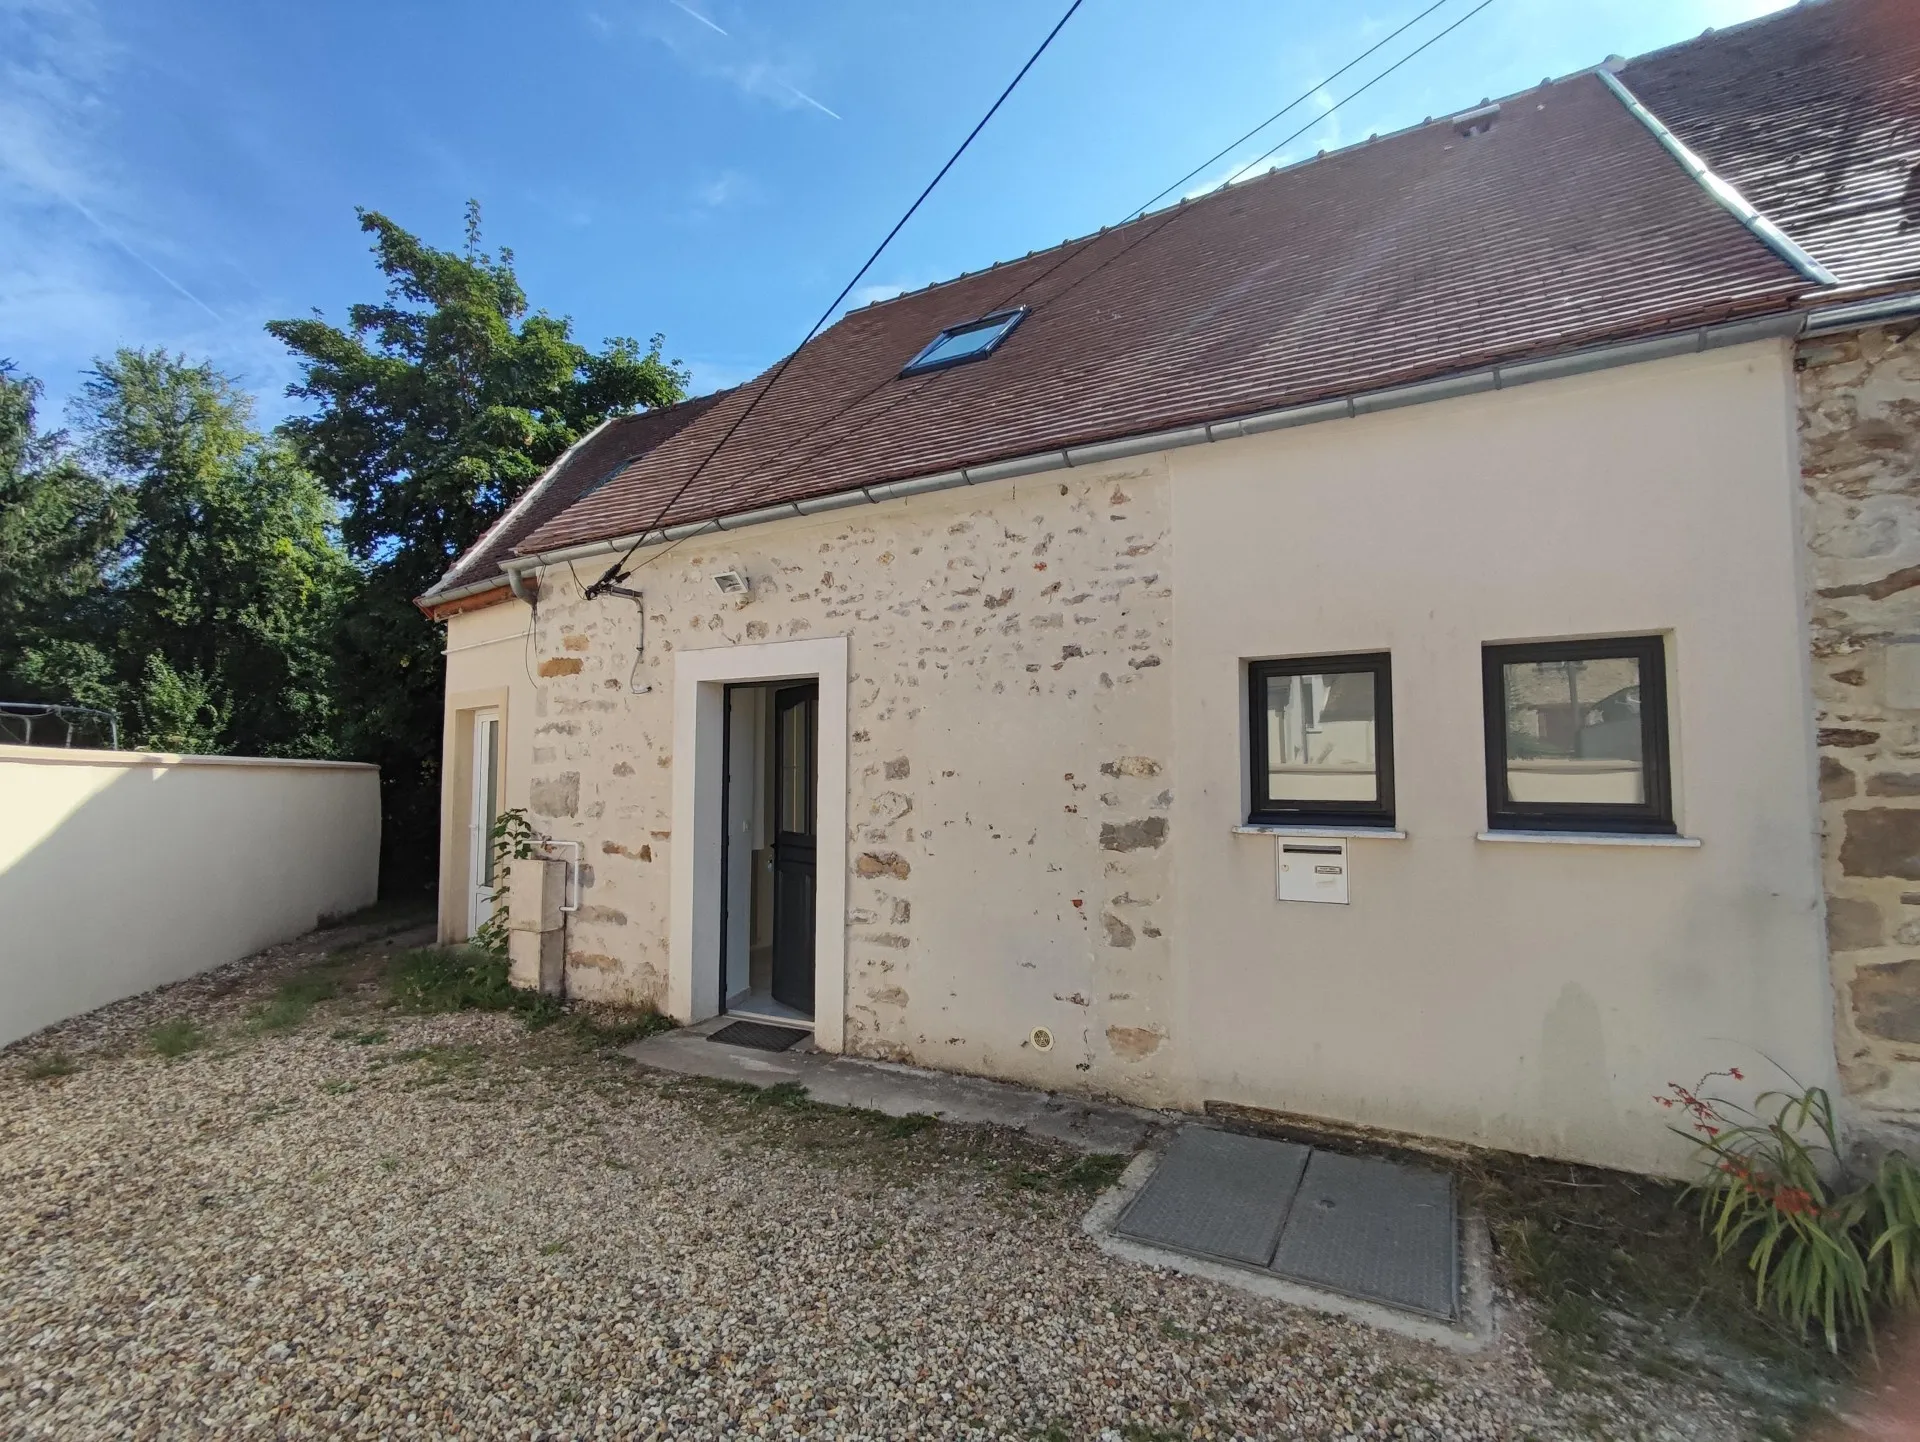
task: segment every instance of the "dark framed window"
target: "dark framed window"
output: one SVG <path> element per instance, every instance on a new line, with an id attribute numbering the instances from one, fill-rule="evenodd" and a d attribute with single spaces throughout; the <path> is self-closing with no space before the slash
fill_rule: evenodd
<path id="1" fill-rule="evenodd" d="M 1485 646 L 1483 654 L 1489 829 L 1673 833 L 1664 642 L 1658 635 L 1617 639 Z"/>
<path id="2" fill-rule="evenodd" d="M 903 376 L 936 370 L 982 358 L 994 350 L 1028 313 L 1029 307 L 1021 307 L 992 314 L 942 331 L 899 372 Z"/>
<path id="3" fill-rule="evenodd" d="M 1249 822 L 1269 824 L 1323 824 L 1392 827 L 1394 819 L 1390 663 L 1385 652 L 1251 662 L 1249 668 L 1251 795 Z"/>

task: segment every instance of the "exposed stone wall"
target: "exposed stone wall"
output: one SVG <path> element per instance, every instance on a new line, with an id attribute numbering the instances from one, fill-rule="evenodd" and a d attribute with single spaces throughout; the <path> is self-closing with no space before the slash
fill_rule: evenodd
<path id="1" fill-rule="evenodd" d="M 1799 348 L 1800 423 L 1812 613 L 1812 649 L 1829 934 L 1836 988 L 1836 1028 L 1841 1074 L 1857 1119 L 1871 1128 L 1920 1129 L 1920 334 L 1907 327 L 1809 340 Z"/>
<path id="2" fill-rule="evenodd" d="M 674 650 L 845 633 L 851 637 L 846 1048 L 853 1053 L 1164 1101 L 1172 1056 L 1166 989 L 1172 812 L 1169 513 L 1165 467 L 1157 459 L 1094 473 L 1064 472 L 762 526 L 682 544 L 628 582 L 646 591 L 647 643 L 638 696 L 630 691 L 637 613 L 632 600 L 580 597 L 599 565 L 549 567 L 542 576 L 532 662 L 538 681 L 530 803 L 536 825 L 587 842 L 588 882 L 569 940 L 568 987 L 576 996 L 661 1000 L 667 970 Z M 745 602 L 719 596 L 706 577 L 723 568 L 743 572 L 753 588 Z M 1027 1043 L 1037 1025 L 1058 1039 L 1044 1054 Z"/>

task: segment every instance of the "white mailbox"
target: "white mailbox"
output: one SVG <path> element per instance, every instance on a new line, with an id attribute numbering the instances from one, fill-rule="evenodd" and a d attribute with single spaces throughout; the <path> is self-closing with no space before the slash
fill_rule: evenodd
<path id="1" fill-rule="evenodd" d="M 1276 892 L 1278 900 L 1346 904 L 1349 900 L 1347 842 L 1338 838 L 1305 838 L 1297 840 L 1282 838 L 1277 842 L 1277 875 Z"/>

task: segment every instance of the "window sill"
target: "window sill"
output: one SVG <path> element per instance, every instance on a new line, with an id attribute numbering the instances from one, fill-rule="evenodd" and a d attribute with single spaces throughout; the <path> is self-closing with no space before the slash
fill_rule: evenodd
<path id="1" fill-rule="evenodd" d="M 1306 838 L 1349 838 L 1403 840 L 1408 839 L 1408 833 L 1402 830 L 1378 827 L 1351 827 L 1249 823 L 1233 826 L 1234 834 Z"/>
<path id="2" fill-rule="evenodd" d="M 1693 849 L 1702 846 L 1701 838 L 1668 834 L 1522 830 L 1490 830 L 1477 833 L 1476 840 L 1482 842 L 1563 845 L 1618 846 Z"/>

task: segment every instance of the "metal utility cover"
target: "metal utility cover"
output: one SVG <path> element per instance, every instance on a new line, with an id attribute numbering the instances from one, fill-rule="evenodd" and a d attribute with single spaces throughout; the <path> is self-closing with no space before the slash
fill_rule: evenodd
<path id="1" fill-rule="evenodd" d="M 1447 1175 L 1381 1160 L 1314 1151 L 1270 1269 L 1279 1275 L 1448 1320 L 1455 1317 L 1458 1292 L 1457 1231 L 1452 1183 Z"/>
<path id="2" fill-rule="evenodd" d="M 1173 1249 L 1265 1266 L 1273 1254 L 1310 1154 L 1306 1147 L 1188 1126 L 1179 1131 L 1154 1175 L 1115 1224 L 1117 1234 Z"/>

